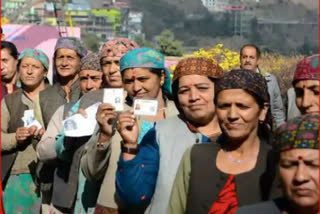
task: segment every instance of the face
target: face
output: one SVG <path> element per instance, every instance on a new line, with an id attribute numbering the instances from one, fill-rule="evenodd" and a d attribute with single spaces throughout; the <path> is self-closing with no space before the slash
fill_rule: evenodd
<path id="1" fill-rule="evenodd" d="M 292 202 L 297 206 L 303 208 L 307 208 L 317 207 L 319 203 L 319 151 L 314 149 L 294 149 L 288 151 L 282 152 L 280 156 L 280 176 L 282 183 L 284 192 L 288 199 Z"/>
<path id="2" fill-rule="evenodd" d="M 103 81 L 102 78 L 102 72 L 91 70 L 83 70 L 79 72 L 80 85 L 81 91 L 83 94 L 100 89 Z"/>
<path id="3" fill-rule="evenodd" d="M 123 87 L 122 79 L 120 71 L 120 57 L 104 57 L 102 60 L 102 67 L 106 82 L 108 86 L 108 87 L 115 88 L 119 88 Z"/>
<path id="4" fill-rule="evenodd" d="M 253 96 L 244 90 L 240 89 L 229 89 L 219 92 L 217 99 L 216 112 L 220 126 L 224 134 L 231 139 L 240 140 L 246 139 L 251 136 L 257 135 L 259 121 L 264 121 L 267 113 L 268 108 L 267 106 L 261 109 L 256 101 Z"/>
<path id="5" fill-rule="evenodd" d="M 186 76 L 182 76 L 179 80 L 178 99 L 180 107 L 184 113 L 185 117 L 190 121 L 199 123 L 200 120 L 202 123 L 207 124 L 213 119 L 215 112 L 214 101 L 213 103 L 214 97 L 214 83 L 208 78 L 204 76 L 198 75 L 188 75 Z"/>
<path id="6" fill-rule="evenodd" d="M 141 99 L 154 99 L 159 97 L 159 92 L 161 91 L 161 87 L 164 82 L 164 78 L 163 74 L 160 78 L 157 74 L 152 73 L 149 69 L 145 68 L 131 68 L 125 70 L 123 76 L 124 87 L 128 93 L 129 96 L 134 97 Z"/>
<path id="7" fill-rule="evenodd" d="M 257 57 L 256 49 L 253 47 L 248 46 L 248 47 L 243 48 L 242 52 L 240 56 L 240 61 L 241 67 L 242 69 L 246 69 L 255 71 L 256 70 L 258 66 L 259 60 Z"/>
<path id="8" fill-rule="evenodd" d="M 24 57 L 21 62 L 19 67 L 20 75 L 21 80 L 24 86 L 30 89 L 34 89 L 38 87 L 43 81 L 47 71 L 45 69 L 41 62 L 30 57 Z"/>
<path id="9" fill-rule="evenodd" d="M 9 50 L 7 49 L 1 49 L 1 80 L 6 82 L 11 81 L 14 76 L 16 75 L 17 69 L 18 60 L 11 56 Z"/>
<path id="10" fill-rule="evenodd" d="M 313 112 L 319 112 L 319 81 L 317 80 L 300 80 L 295 84 L 296 102 L 297 107 L 298 107 L 302 114 L 305 114 Z"/>
<path id="11" fill-rule="evenodd" d="M 75 76 L 79 70 L 80 62 L 80 58 L 78 55 L 74 50 L 61 48 L 56 51 L 55 63 L 58 74 L 62 77 L 66 77 Z"/>

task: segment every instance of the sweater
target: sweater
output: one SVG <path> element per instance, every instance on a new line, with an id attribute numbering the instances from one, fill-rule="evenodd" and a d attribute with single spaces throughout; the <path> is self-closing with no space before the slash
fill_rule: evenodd
<path id="1" fill-rule="evenodd" d="M 124 161 L 121 156 L 118 165 L 116 184 L 117 184 L 117 194 L 120 199 L 127 207 L 148 205 L 147 209 L 144 213 L 161 214 L 166 213 L 169 201 L 171 190 L 179 164 L 184 152 L 191 146 L 195 144 L 200 144 L 208 141 L 207 137 L 198 132 L 194 132 L 190 130 L 187 124 L 181 116 L 176 116 L 169 119 L 157 122 L 154 128 L 150 130 L 142 140 L 139 146 L 139 152 L 134 159 L 128 161 Z"/>

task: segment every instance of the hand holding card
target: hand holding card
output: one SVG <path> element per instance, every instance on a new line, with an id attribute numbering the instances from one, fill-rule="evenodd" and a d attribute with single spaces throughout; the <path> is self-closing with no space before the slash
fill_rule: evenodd
<path id="1" fill-rule="evenodd" d="M 109 89 L 104 89 L 104 92 L 103 103 L 107 103 L 112 105 L 115 107 L 115 111 L 119 111 L 117 112 L 123 111 L 124 107 L 124 89 L 122 88 L 107 88 Z"/>

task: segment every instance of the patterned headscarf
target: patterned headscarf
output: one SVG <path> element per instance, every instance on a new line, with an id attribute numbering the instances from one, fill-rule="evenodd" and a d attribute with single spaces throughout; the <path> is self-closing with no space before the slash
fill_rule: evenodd
<path id="1" fill-rule="evenodd" d="M 287 150 L 304 148 L 311 149 L 319 149 L 319 114 L 307 114 L 294 118 L 286 123 L 282 125 L 276 130 L 276 134 L 275 139 L 277 151 L 287 151 Z"/>
<path id="2" fill-rule="evenodd" d="M 48 70 L 49 68 L 49 60 L 46 54 L 42 51 L 38 49 L 33 49 L 27 48 L 29 49 L 24 49 L 20 54 L 19 56 L 19 60 L 21 60 L 25 57 L 30 57 L 41 62 L 45 69 Z"/>
<path id="3" fill-rule="evenodd" d="M 89 54 L 83 57 L 80 62 L 80 71 L 85 70 L 91 70 L 103 72 L 102 71 L 100 63 L 100 55 L 96 53 L 89 53 Z"/>
<path id="4" fill-rule="evenodd" d="M 54 49 L 54 52 L 61 48 L 70 49 L 74 50 L 80 57 L 81 58 L 87 55 L 87 50 L 84 46 L 84 45 L 78 38 L 74 37 L 62 37 L 60 38 L 59 38 Z"/>
<path id="5" fill-rule="evenodd" d="M 172 93 L 171 88 L 171 82 L 170 73 L 169 69 L 165 67 L 165 60 L 163 54 L 153 49 L 149 48 L 141 48 L 137 49 L 131 50 L 124 55 L 120 60 L 120 70 L 122 74 L 126 69 L 131 68 L 148 68 L 161 69 L 165 70 L 165 81 L 163 86 L 162 87 L 166 92 L 171 94 Z"/>
<path id="6" fill-rule="evenodd" d="M 107 42 L 102 46 L 100 51 L 101 57 L 121 57 L 125 54 L 130 50 L 134 49 L 139 48 L 138 44 L 134 41 L 126 38 L 116 38 L 118 39 L 111 40 Z"/>
<path id="7" fill-rule="evenodd" d="M 213 78 L 219 78 L 223 76 L 224 75 L 223 70 L 218 64 L 218 63 L 210 59 L 202 57 L 189 57 L 191 58 L 186 58 L 181 60 L 177 65 L 174 71 L 173 80 L 173 82 L 179 78 L 183 76 L 190 75 L 195 75 L 193 74 L 205 76 Z"/>
<path id="8" fill-rule="evenodd" d="M 318 55 L 313 55 L 306 58 L 305 58 L 297 64 L 296 69 L 293 80 L 293 84 L 300 80 L 319 80 L 319 55 L 317 54 Z"/>
<path id="9" fill-rule="evenodd" d="M 215 89 L 215 98 L 222 90 L 231 89 L 241 89 L 246 90 L 250 92 L 260 98 L 265 102 L 270 102 L 269 100 L 269 96 L 267 88 L 267 84 L 265 78 L 260 74 L 259 73 L 248 70 L 242 69 L 238 69 L 240 70 L 233 70 L 229 72 L 223 77 L 217 81 Z"/>

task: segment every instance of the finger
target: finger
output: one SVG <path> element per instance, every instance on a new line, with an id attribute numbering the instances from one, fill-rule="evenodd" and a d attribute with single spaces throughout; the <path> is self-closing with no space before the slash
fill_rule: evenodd
<path id="1" fill-rule="evenodd" d="M 80 114 L 85 118 L 89 117 L 88 116 L 85 110 L 81 108 L 78 110 L 79 115 Z"/>
<path id="2" fill-rule="evenodd" d="M 105 104 L 100 104 L 98 108 L 98 110 L 106 110 L 107 109 L 115 111 L 113 110 L 115 110 L 114 106 L 110 104 L 104 103 Z"/>

